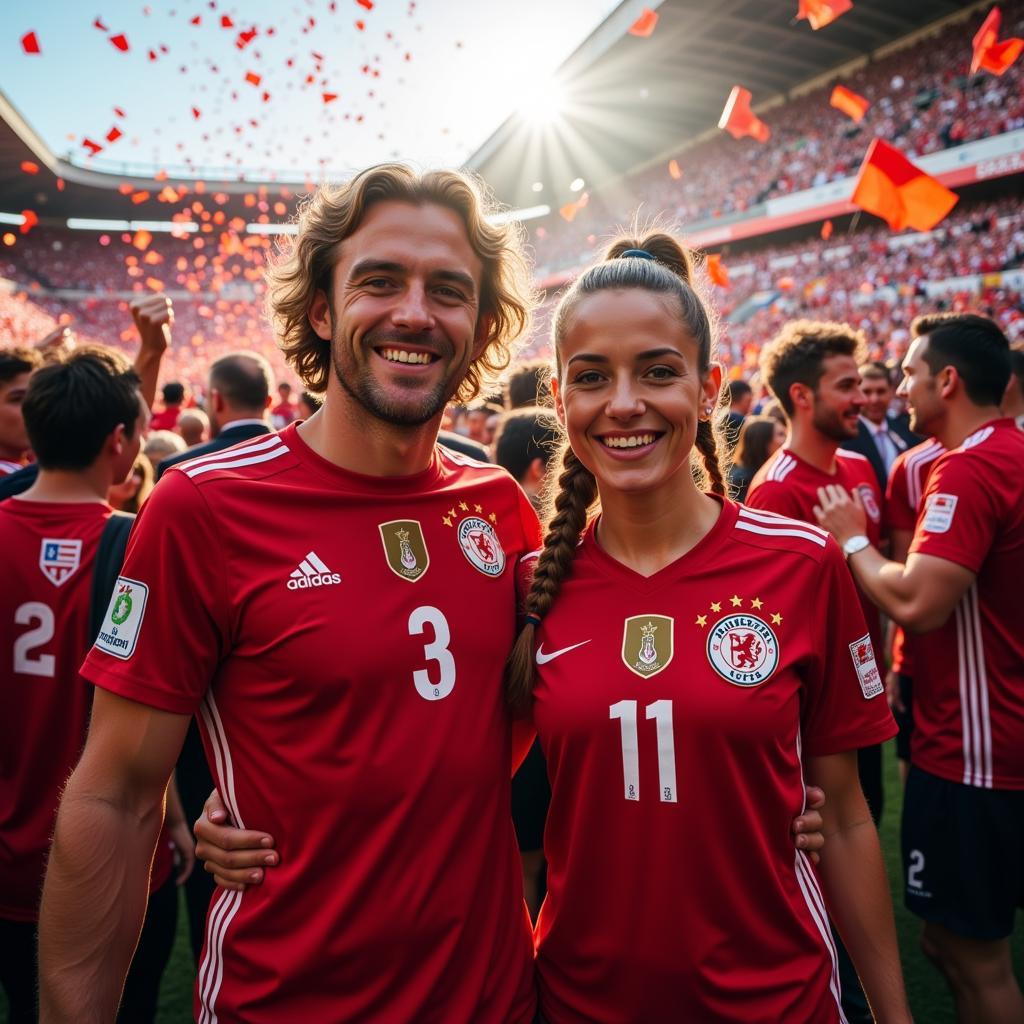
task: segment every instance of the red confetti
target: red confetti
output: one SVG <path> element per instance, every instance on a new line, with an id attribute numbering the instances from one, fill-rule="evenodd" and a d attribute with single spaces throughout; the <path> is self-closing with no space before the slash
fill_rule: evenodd
<path id="1" fill-rule="evenodd" d="M 373 9 L 374 5 L 373 0 L 356 0 L 357 4 L 365 9 L 365 10 L 370 11 Z"/>
<path id="2" fill-rule="evenodd" d="M 63 192 L 66 184 L 63 178 L 57 178 L 56 183 L 58 191 Z"/>
<path id="3" fill-rule="evenodd" d="M 114 126 L 109 131 L 106 136 L 108 143 L 113 143 L 122 137 L 123 133 L 118 127 Z"/>
<path id="4" fill-rule="evenodd" d="M 105 32 L 109 31 L 108 30 L 107 26 L 103 23 L 100 17 L 98 17 L 93 21 L 93 26 L 99 30 Z"/>
<path id="5" fill-rule="evenodd" d="M 190 25 L 197 26 L 201 25 L 201 15 L 197 15 L 190 19 Z"/>
<path id="6" fill-rule="evenodd" d="M 358 20 L 355 22 L 355 26 L 358 31 L 365 31 L 365 22 L 361 20 Z"/>
<path id="7" fill-rule="evenodd" d="M 129 49 L 129 43 L 126 36 L 123 34 L 118 34 L 118 35 L 110 37 L 110 41 L 113 46 L 122 52 L 127 52 Z"/>
<path id="8" fill-rule="evenodd" d="M 315 51 L 311 51 L 312 56 L 318 63 L 322 63 L 325 59 L 323 55 Z"/>
<path id="9" fill-rule="evenodd" d="M 132 204 L 139 205 L 149 200 L 151 194 L 147 191 L 137 191 L 132 194 L 131 198 Z"/>
<path id="10" fill-rule="evenodd" d="M 258 87 L 262 80 L 261 76 L 250 71 L 245 74 L 245 81 L 254 86 Z"/>
<path id="11" fill-rule="evenodd" d="M 150 49 L 148 52 L 148 58 L 151 62 L 155 62 L 157 59 L 157 54 L 154 50 Z"/>
<path id="12" fill-rule="evenodd" d="M 231 18 L 227 15 L 222 15 L 220 21 L 221 27 L 225 29 L 234 27 L 234 24 Z"/>
<path id="13" fill-rule="evenodd" d="M 659 16 L 656 12 L 645 7 L 637 19 L 628 30 L 628 34 L 638 37 L 645 38 L 651 36 L 657 24 Z"/>
<path id="14" fill-rule="evenodd" d="M 823 240 L 827 240 L 832 236 L 834 228 L 831 220 L 826 220 L 822 225 L 820 235 Z"/>
<path id="15" fill-rule="evenodd" d="M 264 103 L 268 102 L 272 96 L 268 91 L 264 91 L 261 98 Z"/>
<path id="16" fill-rule="evenodd" d="M 114 107 L 113 111 L 117 117 L 123 118 L 126 116 L 125 112 L 119 107 Z"/>
<path id="17" fill-rule="evenodd" d="M 201 116 L 201 112 L 199 108 L 192 106 L 191 111 L 194 119 L 198 120 Z"/>
<path id="18" fill-rule="evenodd" d="M 255 28 L 239 33 L 235 45 L 240 50 L 244 49 L 257 35 L 259 31 Z"/>
<path id="19" fill-rule="evenodd" d="M 339 94 L 329 93 L 326 92 L 322 94 L 323 103 L 327 104 L 337 99 Z"/>
<path id="20" fill-rule="evenodd" d="M 88 138 L 84 138 L 82 141 L 82 145 L 90 151 L 91 155 L 95 155 L 102 151 L 103 147 L 95 142 Z"/>
<path id="21" fill-rule="evenodd" d="M 25 160 L 21 162 L 20 167 L 21 171 L 28 174 L 34 175 L 39 173 L 39 167 L 35 162 Z"/>
<path id="22" fill-rule="evenodd" d="M 19 228 L 19 232 L 24 235 L 29 233 L 33 227 L 38 224 L 38 216 L 32 211 L 27 209 L 20 212 L 24 219 Z"/>
<path id="23" fill-rule="evenodd" d="M 35 31 L 30 31 L 21 38 L 21 44 L 23 49 L 26 54 L 41 54 L 40 46 Z"/>

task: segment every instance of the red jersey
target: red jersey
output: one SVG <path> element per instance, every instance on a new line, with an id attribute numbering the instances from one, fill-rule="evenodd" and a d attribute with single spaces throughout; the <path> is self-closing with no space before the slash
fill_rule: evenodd
<path id="1" fill-rule="evenodd" d="M 0 594 L 0 647 L 9 669 L 3 676 L 3 713 L 0 717 L 0 919 L 28 922 L 37 920 L 39 899 L 61 789 L 77 762 L 85 740 L 92 690 L 79 676 L 79 666 L 88 647 L 92 571 L 99 539 L 112 510 L 104 503 L 52 503 L 12 498 L 0 504 L 0 548 L 4 553 L 4 585 Z M 173 865 L 166 842 L 162 842 L 150 877 L 154 888 L 165 881 Z"/>
<path id="2" fill-rule="evenodd" d="M 869 460 L 861 454 L 839 448 L 836 452 L 836 472 L 832 476 L 808 463 L 786 448 L 782 448 L 760 468 L 751 483 L 745 502 L 748 506 L 774 512 L 812 524 L 816 522 L 813 509 L 818 503 L 817 491 L 821 487 L 831 484 L 844 486 L 850 493 L 857 491 L 867 514 L 867 537 L 876 548 L 880 546 L 882 535 L 883 501 L 877 478 Z M 876 651 L 884 651 L 879 610 L 865 595 L 860 594 L 861 604 Z"/>
<path id="3" fill-rule="evenodd" d="M 291 423 L 298 418 L 298 413 L 296 405 L 289 401 L 283 401 L 273 407 L 270 412 L 271 420 L 275 430 L 280 430 Z"/>
<path id="4" fill-rule="evenodd" d="M 535 1005 L 529 929 L 510 809 L 510 730 L 501 683 L 503 663 L 515 633 L 515 561 L 539 541 L 539 528 L 530 503 L 504 470 L 437 449 L 427 471 L 401 478 L 367 477 L 345 471 L 313 453 L 294 426 L 173 467 L 139 517 L 107 623 L 82 670 L 88 679 L 125 697 L 179 714 L 197 713 L 215 779 L 237 826 L 265 828 L 275 836 L 282 860 L 259 887 L 240 893 L 221 891 L 212 902 L 196 991 L 195 1018 L 202 1022 L 473 1022 L 507 1024 L 532 1020 Z"/>
<path id="5" fill-rule="evenodd" d="M 887 739 L 896 732 L 850 574 L 834 541 L 816 527 L 726 502 L 716 524 L 695 549 L 651 577 L 643 577 L 607 556 L 588 531 L 567 580 L 538 631 L 534 721 L 547 761 L 552 793 L 545 835 L 548 894 L 538 919 L 536 936 L 541 1012 L 551 1024 L 631 1024 L 638 1021 L 839 1022 L 839 982 L 824 901 L 810 860 L 793 848 L 789 824 L 804 805 L 803 758 L 849 751 Z M 740 812 L 721 816 L 722 799 Z"/>
<path id="6" fill-rule="evenodd" d="M 149 431 L 166 430 L 175 431 L 179 417 L 182 410 L 181 406 L 168 406 L 158 412 L 153 413 L 150 423 Z"/>
<path id="7" fill-rule="evenodd" d="M 942 558 L 968 568 L 977 578 L 946 623 L 915 648 L 920 679 L 915 678 L 914 701 L 915 730 L 911 749 L 911 761 L 924 770 L 949 780 L 983 788 L 1024 789 L 1024 608 L 1019 594 L 1024 565 L 1024 436 L 1010 417 L 991 422 L 933 463 L 910 552 Z"/>
<path id="8" fill-rule="evenodd" d="M 885 533 L 890 534 L 894 529 L 913 533 L 928 476 L 936 459 L 947 450 L 938 440 L 932 438 L 902 452 L 896 458 L 890 471 L 885 499 L 884 516 Z M 912 674 L 913 660 L 912 656 L 913 636 L 894 624 L 891 670 L 908 676 Z"/>

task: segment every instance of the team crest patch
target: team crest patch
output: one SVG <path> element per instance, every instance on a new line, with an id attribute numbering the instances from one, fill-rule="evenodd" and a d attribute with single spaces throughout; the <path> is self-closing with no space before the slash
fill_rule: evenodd
<path id="1" fill-rule="evenodd" d="M 57 539 L 47 538 L 42 540 L 39 558 L 39 567 L 50 582 L 59 587 L 73 575 L 80 565 L 82 543 L 80 539 Z"/>
<path id="2" fill-rule="evenodd" d="M 773 673 L 779 662 L 779 646 L 777 637 L 771 626 L 758 616 L 740 613 L 726 616 L 714 625 L 707 637 L 707 655 L 710 663 L 717 673 L 732 684 L 743 687 L 754 687 L 766 681 Z"/>
<path id="3" fill-rule="evenodd" d="M 881 513 L 872 488 L 866 484 L 860 484 L 857 488 L 863 507 L 873 523 L 879 523 L 881 519 Z"/>
<path id="4" fill-rule="evenodd" d="M 864 698 L 869 699 L 876 697 L 884 691 L 884 685 L 876 664 L 872 643 L 869 634 L 848 645 Z"/>
<path id="5" fill-rule="evenodd" d="M 122 660 L 128 660 L 134 653 L 143 619 L 148 595 L 148 585 L 125 577 L 118 577 L 108 609 L 95 642 L 96 648 Z"/>
<path id="6" fill-rule="evenodd" d="M 639 615 L 625 619 L 622 649 L 622 659 L 628 669 L 643 678 L 649 678 L 662 671 L 672 660 L 674 652 L 674 618 L 657 615 Z"/>
<path id="7" fill-rule="evenodd" d="M 397 520 L 379 524 L 379 530 L 389 568 L 399 577 L 414 583 L 426 573 L 430 562 L 420 523 L 414 520 Z"/>
<path id="8" fill-rule="evenodd" d="M 958 500 L 958 495 L 937 493 L 929 497 L 922 529 L 929 533 L 936 534 L 948 532 L 953 522 L 954 515 Z"/>
<path id="9" fill-rule="evenodd" d="M 477 517 L 469 517 L 460 522 L 458 532 L 459 543 L 466 557 L 473 566 L 486 575 L 496 577 L 501 574 L 505 566 L 505 555 L 494 527 L 484 519 Z"/>

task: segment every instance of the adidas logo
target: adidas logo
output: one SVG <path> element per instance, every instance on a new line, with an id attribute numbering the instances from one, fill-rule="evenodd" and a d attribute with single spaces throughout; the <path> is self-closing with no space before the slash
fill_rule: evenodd
<path id="1" fill-rule="evenodd" d="M 287 583 L 288 589 L 295 590 L 337 584 L 341 582 L 340 574 L 332 572 L 314 552 L 310 551 L 301 562 L 298 568 L 291 573 Z"/>

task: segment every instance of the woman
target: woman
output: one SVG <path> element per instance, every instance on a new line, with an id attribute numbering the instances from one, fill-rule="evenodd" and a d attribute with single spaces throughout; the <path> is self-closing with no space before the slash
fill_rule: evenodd
<path id="1" fill-rule="evenodd" d="M 803 806 L 804 774 L 830 794 L 824 815 L 830 836 L 819 875 L 879 1021 L 908 1022 L 891 907 L 878 841 L 857 781 L 855 749 L 895 733 L 877 679 L 855 591 L 838 549 L 820 530 L 740 508 L 725 499 L 712 420 L 722 377 L 712 362 L 709 315 L 691 285 L 691 259 L 669 235 L 614 243 L 605 262 L 584 273 L 563 299 L 554 320 L 556 413 L 569 436 L 554 511 L 525 602 L 526 623 L 509 660 L 509 700 L 531 718 L 548 760 L 552 797 L 545 837 L 549 889 L 535 931 L 541 1012 L 547 1022 L 798 1021 L 804 1024 L 841 1021 L 834 952 L 817 877 L 804 854 L 792 848 L 788 821 Z M 689 464 L 695 444 L 713 494 L 697 490 Z M 228 869 L 261 862 L 221 855 Z M 722 821 L 722 804 L 742 811 Z M 807 593 L 822 597 L 808 613 Z"/>
<path id="2" fill-rule="evenodd" d="M 729 469 L 729 486 L 731 497 L 738 502 L 744 502 L 750 482 L 757 471 L 772 454 L 786 442 L 786 427 L 773 417 L 765 416 L 748 416 L 744 420 L 740 430 L 732 464 Z"/>

